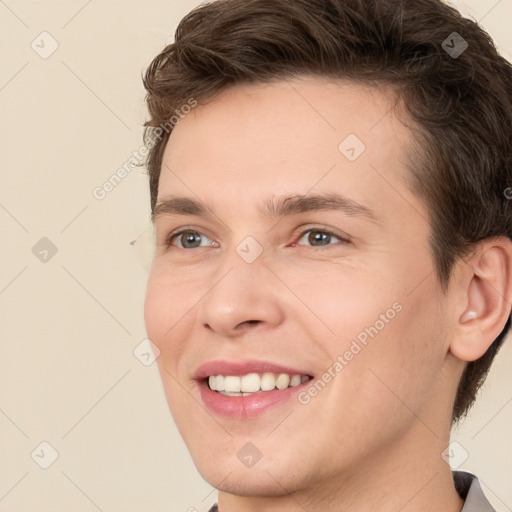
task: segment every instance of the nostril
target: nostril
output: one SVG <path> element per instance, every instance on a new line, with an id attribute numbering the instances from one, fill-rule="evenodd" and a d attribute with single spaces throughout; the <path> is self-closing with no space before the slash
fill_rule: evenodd
<path id="1" fill-rule="evenodd" d="M 260 320 L 246 320 L 248 321 L 244 321 L 237 325 L 237 329 L 243 329 L 247 327 L 248 327 L 249 324 L 257 324 L 261 322 Z"/>

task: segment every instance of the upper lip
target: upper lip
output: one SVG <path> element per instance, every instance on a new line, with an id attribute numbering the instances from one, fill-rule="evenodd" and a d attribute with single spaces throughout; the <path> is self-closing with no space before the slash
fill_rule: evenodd
<path id="1" fill-rule="evenodd" d="M 237 361 L 219 360 L 214 360 L 205 363 L 199 366 L 194 375 L 194 379 L 199 380 L 204 379 L 212 375 L 219 375 L 242 376 L 251 373 L 262 373 L 267 372 L 278 373 L 285 373 L 291 375 L 312 375 L 309 372 L 266 361 L 252 360 Z"/>

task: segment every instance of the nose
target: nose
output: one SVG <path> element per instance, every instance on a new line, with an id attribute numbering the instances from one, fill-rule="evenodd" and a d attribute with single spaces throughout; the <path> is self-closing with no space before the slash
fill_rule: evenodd
<path id="1" fill-rule="evenodd" d="M 199 305 L 198 319 L 204 327 L 225 338 L 235 338 L 242 335 L 252 329 L 260 329 L 277 326 L 282 322 L 284 317 L 277 279 L 269 269 L 262 256 L 252 263 L 247 263 L 234 252 L 224 259 L 222 267 L 218 269 L 206 295 Z"/>

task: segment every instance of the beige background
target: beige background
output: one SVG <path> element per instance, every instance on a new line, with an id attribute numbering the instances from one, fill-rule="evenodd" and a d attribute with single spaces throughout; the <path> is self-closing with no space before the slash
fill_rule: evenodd
<path id="1" fill-rule="evenodd" d="M 199 477 L 172 421 L 163 396 L 156 364 L 146 366 L 132 353 L 145 337 L 142 313 L 148 257 L 149 193 L 146 174 L 137 167 L 102 200 L 93 197 L 93 190 L 104 183 L 140 147 L 145 110 L 141 74 L 151 60 L 171 39 L 179 20 L 199 2 L 188 0 L 156 0 L 133 2 L 94 0 L 45 1 L 6 0 L 0 2 L 0 31 L 3 51 L 0 72 L 1 142 L 0 226 L 3 239 L 0 270 L 0 321 L 2 341 L 0 359 L 0 510 L 19 512 L 205 511 L 216 500 L 216 492 Z M 478 403 L 464 427 L 453 436 L 470 455 L 460 468 L 477 473 L 488 497 L 499 512 L 512 511 L 512 380 L 511 376 L 512 346 L 509 341 L 498 358 Z M 509 60 L 512 53 L 512 0 L 474 0 L 455 3 L 465 13 L 482 22 Z M 52 449 L 40 442 L 47 441 L 59 455 L 47 470 L 39 466 L 51 462 Z M 48 251 L 46 236 L 58 250 L 55 255 Z M 57 43 L 57 51 L 47 55 Z"/>

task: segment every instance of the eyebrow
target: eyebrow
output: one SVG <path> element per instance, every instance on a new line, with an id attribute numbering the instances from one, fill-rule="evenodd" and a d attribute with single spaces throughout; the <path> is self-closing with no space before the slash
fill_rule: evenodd
<path id="1" fill-rule="evenodd" d="M 368 207 L 342 195 L 335 193 L 327 193 L 325 194 L 299 195 L 292 195 L 273 197 L 262 204 L 258 209 L 259 213 L 270 219 L 280 218 L 297 214 L 318 211 L 342 211 L 350 216 L 362 216 L 375 223 L 380 224 L 379 220 L 375 212 Z M 213 208 L 190 197 L 178 196 L 173 196 L 165 198 L 158 202 L 151 216 L 153 223 L 158 218 L 164 215 L 185 215 L 209 218 L 214 217 Z"/>

